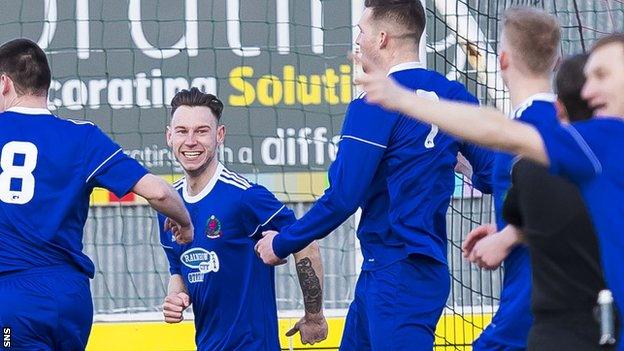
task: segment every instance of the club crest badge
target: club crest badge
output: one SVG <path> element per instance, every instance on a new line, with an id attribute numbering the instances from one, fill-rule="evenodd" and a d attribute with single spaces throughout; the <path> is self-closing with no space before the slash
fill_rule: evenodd
<path id="1" fill-rule="evenodd" d="M 212 239 L 216 239 L 220 237 L 221 237 L 222 233 L 221 228 L 221 224 L 218 218 L 217 218 L 213 215 L 211 215 L 206 225 L 206 229 L 205 231 L 208 238 Z"/>

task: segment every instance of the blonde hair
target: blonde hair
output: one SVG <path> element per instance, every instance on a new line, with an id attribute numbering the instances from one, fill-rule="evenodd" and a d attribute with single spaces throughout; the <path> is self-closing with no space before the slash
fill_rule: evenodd
<path id="1" fill-rule="evenodd" d="M 620 32 L 616 32 L 607 35 L 601 38 L 596 42 L 592 48 L 592 51 L 596 51 L 595 50 L 611 44 L 620 44 L 624 49 L 624 33 Z"/>
<path id="2" fill-rule="evenodd" d="M 555 17 L 535 8 L 522 6 L 524 7 L 514 7 L 505 11 L 503 15 L 503 33 L 508 44 L 512 51 L 512 55 L 518 58 L 525 68 L 531 73 L 538 75 L 548 73 L 553 71 L 559 58 L 561 34 L 560 26 Z"/>

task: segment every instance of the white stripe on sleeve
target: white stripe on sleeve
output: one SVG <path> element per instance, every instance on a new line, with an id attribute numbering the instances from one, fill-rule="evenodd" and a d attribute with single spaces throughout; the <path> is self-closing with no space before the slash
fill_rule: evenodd
<path id="1" fill-rule="evenodd" d="M 595 174 L 597 175 L 602 173 L 602 167 L 601 163 L 593 151 L 582 136 L 574 127 L 569 125 L 565 125 L 564 127 L 571 135 L 575 140 L 585 154 L 592 164 L 594 168 Z"/>
<path id="2" fill-rule="evenodd" d="M 257 229 L 261 228 L 263 226 L 267 225 L 275 216 L 285 208 L 285 205 L 282 205 L 278 210 L 263 223 L 258 225 L 253 232 L 248 236 L 251 237 L 259 230 Z"/>
<path id="3" fill-rule="evenodd" d="M 120 148 L 111 155 L 100 164 L 87 178 L 85 182 L 86 183 L 90 182 L 89 181 L 100 168 L 104 165 L 114 156 L 118 153 L 122 151 L 122 149 Z"/>
<path id="4" fill-rule="evenodd" d="M 368 144 L 385 149 L 387 148 L 387 146 L 357 137 L 349 135 L 344 135 L 340 138 L 345 139 L 351 139 L 362 142 Z"/>

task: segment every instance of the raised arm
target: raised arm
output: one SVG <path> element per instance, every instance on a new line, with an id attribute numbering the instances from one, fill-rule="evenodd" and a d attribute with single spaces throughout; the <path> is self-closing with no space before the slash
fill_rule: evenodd
<path id="1" fill-rule="evenodd" d="M 329 187 L 322 196 L 303 217 L 293 224 L 282 228 L 279 235 L 271 234 L 266 235 L 258 244 L 257 249 L 264 262 L 268 264 L 278 264 L 278 258 L 284 258 L 293 253 L 301 250 L 315 240 L 325 237 L 353 214 L 361 204 L 369 192 L 370 185 L 384 154 L 396 120 L 396 114 L 368 104 L 364 100 L 358 99 L 350 104 L 344 124 L 338 154 L 329 171 Z"/>
<path id="2" fill-rule="evenodd" d="M 367 94 L 366 99 L 371 103 L 378 104 L 386 108 L 400 112 L 410 117 L 426 123 L 437 125 L 441 130 L 472 143 L 499 150 L 505 151 L 524 156 L 542 164 L 548 165 L 548 159 L 541 136 L 534 127 L 507 118 L 499 110 L 489 107 L 476 107 L 470 104 L 445 101 L 433 101 L 419 96 L 399 85 L 381 69 L 365 59 L 362 64 L 367 73 L 355 80 Z"/>

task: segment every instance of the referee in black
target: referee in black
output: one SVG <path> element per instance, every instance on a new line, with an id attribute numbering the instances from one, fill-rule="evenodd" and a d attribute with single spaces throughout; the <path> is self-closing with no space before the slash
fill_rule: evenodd
<path id="1" fill-rule="evenodd" d="M 533 285 L 531 307 L 534 319 L 529 335 L 527 350 L 543 351 L 560 350 L 615 350 L 613 346 L 599 346 L 600 327 L 594 313 L 598 293 L 606 287 L 599 259 L 598 242 L 587 210 L 578 189 L 570 182 L 560 177 L 551 175 L 546 168 L 531 161 L 520 159 L 512 169 L 512 186 L 509 190 L 505 202 L 503 215 L 510 225 L 494 237 L 487 236 L 483 239 L 500 239 L 501 246 L 485 245 L 481 249 L 478 242 L 464 247 L 470 252 L 464 253 L 483 268 L 494 268 L 500 265 L 498 258 L 501 252 L 509 252 L 520 240 L 528 245 L 531 258 Z M 571 57 L 563 63 L 556 77 L 556 85 L 559 101 L 559 116 L 563 123 L 580 121 L 591 118 L 592 112 L 579 95 L 585 80 L 583 70 L 588 55 L 583 54 Z"/>

